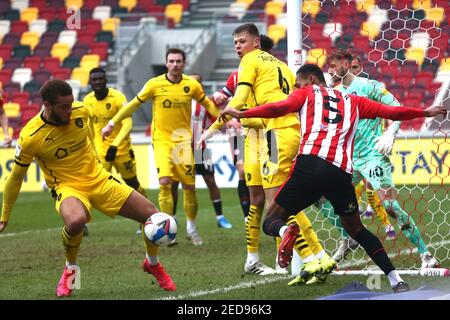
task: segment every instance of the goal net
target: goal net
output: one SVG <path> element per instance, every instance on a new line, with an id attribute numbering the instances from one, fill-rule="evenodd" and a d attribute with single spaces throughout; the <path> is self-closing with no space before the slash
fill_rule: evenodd
<path id="1" fill-rule="evenodd" d="M 317 63 L 326 73 L 328 69 L 327 58 L 334 49 L 348 49 L 361 60 L 362 69 L 358 76 L 381 81 L 402 105 L 423 108 L 436 104 L 450 108 L 449 88 L 450 80 L 450 59 L 448 55 L 449 20 L 450 12 L 447 1 L 430 0 L 426 1 L 386 0 L 334 1 L 305 0 L 302 9 L 302 50 L 303 62 Z M 368 210 L 366 193 L 362 192 L 360 209 L 363 222 L 381 241 L 397 269 L 418 270 L 422 267 L 422 260 L 417 247 L 406 234 L 413 220 L 429 252 L 445 267 L 449 267 L 448 261 L 450 249 L 450 206 L 449 193 L 450 141 L 448 137 L 450 121 L 441 117 L 426 120 L 422 118 L 403 122 L 396 138 L 390 158 L 393 170 L 392 178 L 396 188 L 398 203 L 411 220 L 406 222 L 397 217 L 364 213 Z M 335 227 L 314 208 L 309 208 L 309 216 L 327 251 L 335 252 L 340 245 L 341 237 Z M 351 250 L 339 264 L 339 270 L 372 270 L 372 263 L 361 247 Z"/>

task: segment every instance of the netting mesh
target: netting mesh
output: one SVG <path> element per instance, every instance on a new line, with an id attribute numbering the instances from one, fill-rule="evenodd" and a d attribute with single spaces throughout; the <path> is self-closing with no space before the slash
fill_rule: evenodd
<path id="1" fill-rule="evenodd" d="M 362 70 L 358 76 L 376 80 L 383 83 L 401 104 L 412 107 L 425 108 L 435 103 L 450 107 L 449 92 L 450 62 L 448 57 L 449 11 L 448 1 L 404 1 L 400 0 L 330 1 L 305 0 L 302 9 L 303 61 L 316 63 L 327 71 L 329 67 L 327 58 L 334 49 L 348 49 L 361 60 Z M 395 187 L 388 192 L 396 192 L 399 206 L 409 216 L 406 221 L 393 212 L 387 217 L 364 214 L 367 209 L 367 197 L 363 191 L 360 208 L 364 224 L 379 237 L 397 268 L 413 269 L 422 267 L 422 260 L 417 248 L 421 246 L 419 240 L 408 234 L 414 221 L 426 247 L 420 250 L 427 250 L 447 268 L 450 249 L 450 201 L 448 195 L 450 157 L 450 141 L 447 136 L 450 128 L 449 118 L 422 119 L 403 121 L 390 157 Z M 311 219 L 327 250 L 335 252 L 341 241 L 340 233 L 315 208 L 311 208 Z M 360 247 L 351 251 L 339 264 L 340 269 L 354 269 L 370 268 L 372 262 Z M 374 131 L 379 124 L 369 124 Z M 368 142 L 367 148 L 374 147 Z"/>

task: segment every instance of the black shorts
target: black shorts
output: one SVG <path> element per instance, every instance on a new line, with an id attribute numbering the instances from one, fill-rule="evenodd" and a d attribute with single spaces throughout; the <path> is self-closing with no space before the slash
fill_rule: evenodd
<path id="1" fill-rule="evenodd" d="M 195 166 L 195 173 L 198 175 L 207 176 L 214 175 L 214 164 L 208 165 L 207 165 L 204 163 L 199 163 L 201 164 L 196 163 Z"/>
<path id="2" fill-rule="evenodd" d="M 305 155 L 297 156 L 289 176 L 278 192 L 275 198 L 275 202 L 287 210 L 290 215 L 298 213 L 311 205 L 317 201 L 324 195 L 331 203 L 336 214 L 341 215 L 350 215 L 358 212 L 358 205 L 354 188 L 352 184 L 352 175 L 324 160 L 315 156 Z"/>

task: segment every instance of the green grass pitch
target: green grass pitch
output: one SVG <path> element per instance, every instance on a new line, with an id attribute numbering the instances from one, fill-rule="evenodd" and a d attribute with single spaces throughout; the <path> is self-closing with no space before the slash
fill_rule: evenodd
<path id="1" fill-rule="evenodd" d="M 288 287 L 289 276 L 273 276 L 263 277 L 245 274 L 244 267 L 246 253 L 243 215 L 234 189 L 221 189 L 225 215 L 233 225 L 233 229 L 225 230 L 217 227 L 213 209 L 206 190 L 198 190 L 199 205 L 198 230 L 206 244 L 195 248 L 186 238 L 186 222 L 181 202 L 178 207 L 178 246 L 161 249 L 160 259 L 176 283 L 177 291 L 171 294 L 160 289 L 153 277 L 143 272 L 140 266 L 145 255 L 141 238 L 135 234 L 138 223 L 120 217 L 111 219 L 95 211 L 89 228 L 90 234 L 83 239 L 78 262 L 81 269 L 81 289 L 74 291 L 71 299 L 233 299 L 241 300 L 288 299 L 313 299 L 333 293 L 352 281 L 359 281 L 366 285 L 367 276 L 330 276 L 324 285 Z M 0 236 L 0 299 L 55 299 L 55 288 L 65 264 L 60 237 L 62 221 L 54 209 L 53 200 L 48 192 L 20 194 L 7 229 Z M 427 188 L 424 194 L 420 188 L 402 188 L 400 196 L 425 235 L 426 242 L 444 242 L 435 253 L 445 267 L 450 267 L 448 260 L 450 238 L 448 188 Z M 330 229 L 328 223 L 310 211 L 310 217 L 316 230 L 328 251 L 333 251 L 337 232 Z M 260 255 L 264 263 L 273 267 L 276 252 L 274 239 L 261 234 Z M 450 278 L 430 278 L 406 276 L 405 278 L 414 289 L 426 284 L 437 288 L 450 287 Z M 411 253 L 395 261 L 396 267 L 406 267 L 418 262 L 417 254 Z M 401 236 L 395 243 L 387 246 L 390 254 L 397 255 L 406 242 Z M 390 291 L 387 279 L 381 276 L 381 291 Z M 151 190 L 149 194 L 152 201 L 157 201 L 157 191 Z M 369 223 L 371 230 L 377 230 L 377 223 Z M 361 249 L 355 254 L 362 257 Z M 438 211 L 435 215 L 427 213 Z"/>

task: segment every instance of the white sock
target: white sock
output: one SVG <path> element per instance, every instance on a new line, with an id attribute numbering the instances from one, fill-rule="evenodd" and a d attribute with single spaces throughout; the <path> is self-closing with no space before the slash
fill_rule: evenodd
<path id="1" fill-rule="evenodd" d="M 279 233 L 280 237 L 284 237 L 283 236 L 285 232 L 288 227 L 289 226 L 284 226 L 280 228 Z"/>
<path id="2" fill-rule="evenodd" d="M 218 221 L 220 219 L 224 217 L 224 215 L 218 215 L 220 216 L 216 216 L 216 220 Z"/>
<path id="3" fill-rule="evenodd" d="M 153 266 L 157 264 L 159 260 L 158 257 L 159 256 L 149 256 L 146 252 L 146 257 L 149 263 L 149 264 Z"/>
<path id="4" fill-rule="evenodd" d="M 396 270 L 392 270 L 387 276 L 390 283 L 391 287 L 393 287 L 399 283 L 397 282 L 403 282 L 403 280 L 400 276 Z"/>
<path id="5" fill-rule="evenodd" d="M 315 255 L 317 258 L 318 259 L 322 259 L 326 253 L 324 252 L 326 251 L 322 250 L 317 254 Z"/>
<path id="6" fill-rule="evenodd" d="M 77 266 L 77 263 L 76 262 L 72 264 L 70 263 L 66 260 L 66 267 L 73 266 Z"/>
<path id="7" fill-rule="evenodd" d="M 312 254 L 306 257 L 307 258 L 302 258 L 302 260 L 304 264 L 307 263 L 308 263 L 315 260 L 317 258 L 313 255 L 315 254 Z"/>
<path id="8" fill-rule="evenodd" d="M 253 253 L 247 252 L 247 257 L 246 264 L 249 265 L 250 265 L 256 262 L 257 261 L 259 261 L 259 253 Z"/>
<path id="9" fill-rule="evenodd" d="M 196 232 L 196 225 L 195 220 L 191 220 L 187 219 L 187 232 L 188 234 L 192 234 L 192 233 Z"/>

